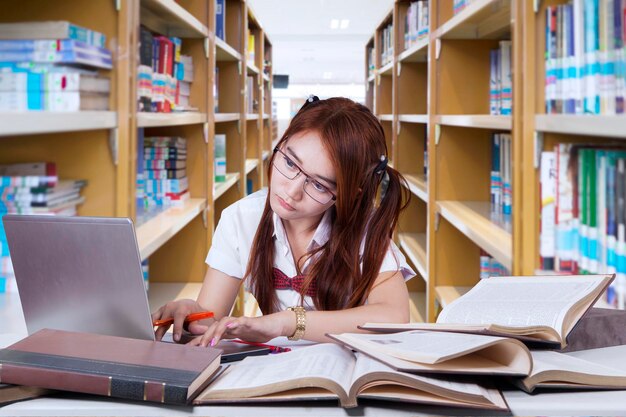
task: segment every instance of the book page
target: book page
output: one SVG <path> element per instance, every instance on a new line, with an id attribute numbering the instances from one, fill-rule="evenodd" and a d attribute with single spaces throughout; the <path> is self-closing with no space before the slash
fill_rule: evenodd
<path id="1" fill-rule="evenodd" d="M 504 326 L 516 327 L 537 326 L 541 325 L 551 327 L 560 333 L 566 313 L 574 304 L 599 286 L 606 276 L 585 276 L 557 277 L 543 276 L 539 277 L 515 277 L 491 278 L 482 280 L 466 294 L 453 302 L 442 311 L 438 318 L 436 323 L 459 324 L 496 324 Z"/>
<path id="2" fill-rule="evenodd" d="M 378 372 L 383 372 L 392 375 L 401 375 L 404 379 L 408 379 L 432 386 L 439 387 L 443 390 L 454 392 L 486 397 L 484 388 L 476 384 L 472 383 L 456 382 L 444 377 L 429 377 L 421 375 L 397 371 L 385 364 L 381 362 L 371 358 L 366 355 L 361 353 L 356 353 L 357 357 L 352 384 L 359 378 L 371 373 Z M 441 390 L 435 390 L 439 396 L 442 394 Z M 434 391 L 426 389 L 427 393 Z"/>
<path id="3" fill-rule="evenodd" d="M 480 349 L 498 341 L 504 340 L 503 338 L 481 335 L 440 332 L 432 332 L 416 330 L 391 334 L 366 334 L 346 333 L 336 336 L 341 340 L 354 341 L 363 346 L 369 346 L 371 350 L 383 352 L 394 357 L 414 362 L 433 364 L 464 355 Z"/>
<path id="4" fill-rule="evenodd" d="M 542 372 L 549 371 L 567 371 L 590 375 L 611 376 L 626 378 L 626 372 L 618 369 L 614 369 L 595 363 L 554 351 L 530 351 L 533 358 L 533 367 L 530 377 Z"/>
<path id="5" fill-rule="evenodd" d="M 218 379 L 210 387 L 211 391 L 246 389 L 266 386 L 292 380 L 315 377 L 329 379 L 335 381 L 348 393 L 355 364 L 355 358 L 351 351 L 335 344 L 327 343 L 294 350 L 290 352 L 256 357 L 247 357 L 241 362 L 231 366 L 230 371 Z"/>

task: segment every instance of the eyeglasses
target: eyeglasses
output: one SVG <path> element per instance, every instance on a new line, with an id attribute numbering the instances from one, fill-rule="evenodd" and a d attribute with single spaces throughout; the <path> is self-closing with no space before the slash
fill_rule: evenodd
<path id="1" fill-rule="evenodd" d="M 328 188 L 307 174 L 290 158 L 277 147 L 273 150 L 276 154 L 273 161 L 273 164 L 277 171 L 287 178 L 293 180 L 301 174 L 305 176 L 303 187 L 304 192 L 317 202 L 323 205 L 327 204 L 331 201 L 336 200 L 336 195 L 331 192 Z"/>

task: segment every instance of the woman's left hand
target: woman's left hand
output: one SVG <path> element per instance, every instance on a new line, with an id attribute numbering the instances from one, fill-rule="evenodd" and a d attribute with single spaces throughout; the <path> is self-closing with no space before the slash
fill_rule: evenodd
<path id="1" fill-rule="evenodd" d="M 215 346 L 222 339 L 226 339 L 239 338 L 246 341 L 257 342 L 266 342 L 273 338 L 285 335 L 285 329 L 289 327 L 287 323 L 290 318 L 295 322 L 292 311 L 285 311 L 264 316 L 256 317 L 224 317 L 220 320 L 213 323 L 202 336 L 197 337 L 187 344 L 194 346 Z"/>

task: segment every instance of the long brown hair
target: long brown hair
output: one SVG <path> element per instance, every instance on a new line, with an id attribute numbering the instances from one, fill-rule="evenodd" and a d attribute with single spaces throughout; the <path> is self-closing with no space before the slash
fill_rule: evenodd
<path id="1" fill-rule="evenodd" d="M 335 310 L 363 305 L 369 295 L 386 253 L 401 210 L 408 204 L 410 194 L 402 184 L 406 182 L 400 173 L 390 167 L 380 170 L 381 156 L 388 156 L 383 128 L 375 116 L 364 106 L 345 98 L 331 98 L 306 104 L 295 116 L 277 145 L 279 148 L 290 136 L 307 131 L 314 131 L 319 135 L 336 171 L 336 202 L 331 208 L 331 230 L 329 239 L 325 244 L 304 255 L 304 259 L 312 257 L 301 293 L 303 299 L 309 284 L 316 279 L 317 293 L 312 299 L 317 310 Z M 272 212 L 268 198 L 252 246 L 245 277 L 251 280 L 251 286 L 263 315 L 277 311 L 279 305 L 273 283 L 274 252 Z M 275 152 L 268 163 L 268 179 L 272 175 Z M 380 185 L 386 172 L 388 179 L 386 189 L 381 192 Z M 361 259 L 360 248 L 364 237 L 365 241 Z"/>

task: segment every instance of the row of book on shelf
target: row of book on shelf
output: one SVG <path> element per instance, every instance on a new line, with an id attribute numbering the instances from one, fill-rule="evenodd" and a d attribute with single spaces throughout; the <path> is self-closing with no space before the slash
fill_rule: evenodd
<path id="1" fill-rule="evenodd" d="M 0 217 L 6 214 L 24 214 L 55 215 L 72 216 L 77 215 L 77 207 L 85 201 L 80 192 L 87 185 L 85 180 L 58 179 L 56 164 L 49 162 L 37 162 L 35 163 L 21 163 L 0 165 Z M 8 244 L 3 224 L 0 220 L 0 292 L 12 292 L 16 290 L 13 267 L 10 259 Z"/>
<path id="2" fill-rule="evenodd" d="M 507 276 L 511 275 L 511 272 L 507 268 L 485 251 L 481 249 L 480 252 L 480 271 L 479 273 L 480 279 L 484 279 L 492 277 Z"/>
<path id="3" fill-rule="evenodd" d="M 512 44 L 510 40 L 504 40 L 499 42 L 499 48 L 490 51 L 490 115 L 503 115 L 508 116 L 512 115 L 512 62 L 511 58 Z"/>
<path id="4" fill-rule="evenodd" d="M 428 35 L 429 29 L 429 21 L 428 0 L 421 0 L 419 1 L 412 1 L 409 6 L 406 13 L 404 31 L 404 50 L 408 49 L 419 41 L 423 39 Z"/>
<path id="5" fill-rule="evenodd" d="M 2 373 L 4 383 L 171 404 L 228 404 L 306 401 L 331 401 L 347 408 L 357 407 L 361 399 L 509 411 L 501 389 L 544 390 L 626 389 L 626 370 L 562 353 L 596 347 L 613 346 L 624 343 L 623 332 L 618 331 L 625 318 L 624 311 L 614 311 L 609 315 L 590 307 L 614 277 L 603 275 L 559 277 L 500 277 L 482 280 L 467 293 L 444 308 L 435 323 L 366 323 L 360 327 L 369 333 L 326 334 L 334 343 L 317 343 L 270 355 L 250 356 L 227 367 L 220 367 L 222 347 L 235 342 L 221 341 L 220 345 L 196 350 L 187 346 L 104 335 L 44 329 L 0 351 L 0 364 L 11 371 Z M 60 341 L 72 346 L 71 360 L 57 361 Z M 599 323 L 613 336 L 599 338 Z M 156 375 L 149 372 L 155 365 L 168 371 Z M 40 378 L 41 369 L 56 377 Z M 578 306 L 587 314 L 580 317 Z"/>
<path id="6" fill-rule="evenodd" d="M 617 277 L 615 284 L 608 289 L 607 302 L 623 309 L 626 293 L 626 151 L 622 144 L 610 145 L 558 143 L 553 150 L 541 152 L 541 212 L 540 253 L 542 269 L 566 273 L 615 273 Z"/>
<path id="7" fill-rule="evenodd" d="M 492 217 L 502 220 L 503 223 L 510 224 L 512 212 L 512 139 L 511 134 L 505 133 L 494 133 L 492 136 L 492 159 L 490 188 L 491 200 L 491 211 Z"/>
<path id="8" fill-rule="evenodd" d="M 381 56 L 380 54 L 381 64 L 380 62 L 381 67 L 393 61 L 394 49 L 393 22 L 391 22 L 380 32 L 379 43 L 381 50 Z"/>
<path id="9" fill-rule="evenodd" d="M 189 111 L 198 110 L 190 105 L 191 86 L 194 76 L 193 57 L 181 54 L 182 40 L 176 37 L 168 37 L 155 34 L 143 26 L 140 27 L 140 64 L 138 68 L 138 110 L 145 112 L 159 112 L 168 113 L 174 111 Z"/>
<path id="10" fill-rule="evenodd" d="M 453 12 L 455 15 L 459 13 L 467 7 L 474 0 L 453 0 Z"/>
<path id="11" fill-rule="evenodd" d="M 44 21 L 36 22 L 0 23 L 0 111 L 54 111 L 109 110 L 110 79 L 100 74 L 99 70 L 110 70 L 113 64 L 111 51 L 106 48 L 106 38 L 104 34 L 81 27 L 65 21 Z"/>
<path id="12" fill-rule="evenodd" d="M 626 80 L 626 24 L 626 0 L 572 0 L 567 4 L 547 6 L 546 10 L 545 33 L 545 112 L 549 114 L 621 114 L 625 112 Z"/>

